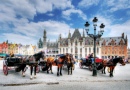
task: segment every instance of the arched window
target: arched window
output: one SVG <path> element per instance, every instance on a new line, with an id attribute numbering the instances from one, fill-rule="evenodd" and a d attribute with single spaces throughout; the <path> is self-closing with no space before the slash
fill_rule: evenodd
<path id="1" fill-rule="evenodd" d="M 75 42 L 75 45 L 77 45 L 77 39 Z"/>
<path id="2" fill-rule="evenodd" d="M 78 49 L 79 48 L 75 47 L 75 53 L 78 53 Z"/>

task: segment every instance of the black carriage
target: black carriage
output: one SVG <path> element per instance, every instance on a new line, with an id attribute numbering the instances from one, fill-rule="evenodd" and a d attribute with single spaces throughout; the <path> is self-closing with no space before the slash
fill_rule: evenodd
<path id="1" fill-rule="evenodd" d="M 41 71 L 46 71 L 47 69 L 47 61 L 45 60 L 41 60 L 43 61 L 39 61 L 38 66 L 36 70 L 37 74 L 38 73 Z"/>
<path id="2" fill-rule="evenodd" d="M 81 69 L 85 66 L 88 67 L 89 70 L 92 71 L 92 65 L 93 67 L 92 59 L 91 58 L 87 59 L 85 58 L 81 58 L 79 61 L 79 66 Z M 96 58 L 95 62 L 97 67 L 97 70 L 100 70 L 102 67 L 101 63 L 102 65 L 102 59 Z"/>
<path id="3" fill-rule="evenodd" d="M 18 54 L 14 54 L 13 58 L 12 56 L 11 58 L 7 53 L 6 56 L 4 60 L 3 61 L 3 73 L 6 75 L 8 75 L 8 70 L 10 70 L 12 66 L 13 67 L 14 67 L 16 72 L 20 71 L 19 70 L 19 68 L 22 63 L 22 55 Z"/>

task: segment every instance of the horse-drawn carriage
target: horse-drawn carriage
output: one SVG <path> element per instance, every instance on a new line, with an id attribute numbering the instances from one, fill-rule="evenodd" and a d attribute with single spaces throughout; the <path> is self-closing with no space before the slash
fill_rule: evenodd
<path id="1" fill-rule="evenodd" d="M 22 64 L 22 55 L 16 54 L 15 53 L 13 57 L 10 57 L 7 53 L 6 56 L 3 62 L 3 73 L 6 75 L 8 75 L 8 70 L 9 70 L 13 67 L 14 67 L 16 72 L 22 71 L 20 70 L 26 68 L 22 66 L 24 66 L 23 62 Z"/>
<path id="2" fill-rule="evenodd" d="M 53 66 L 57 66 L 58 63 L 58 59 L 59 57 L 65 57 L 65 55 L 64 54 L 58 54 L 58 55 L 56 55 L 56 57 L 52 57 L 50 56 L 50 57 L 47 57 L 44 60 L 40 60 L 38 64 L 38 72 L 40 72 L 40 71 L 47 71 L 48 72 L 47 70 L 49 69 L 49 67 L 52 67 L 51 65 L 53 65 Z M 49 64 L 51 64 L 50 66 Z M 49 66 L 48 66 L 49 65 Z"/>
<path id="3" fill-rule="evenodd" d="M 92 65 L 93 63 L 91 58 L 85 59 L 87 58 L 81 58 L 79 61 L 79 67 L 82 68 L 85 66 L 89 68 L 90 72 L 92 69 Z M 103 59 L 96 58 L 95 62 L 96 64 L 97 69 L 99 70 L 101 68 L 102 60 Z"/>

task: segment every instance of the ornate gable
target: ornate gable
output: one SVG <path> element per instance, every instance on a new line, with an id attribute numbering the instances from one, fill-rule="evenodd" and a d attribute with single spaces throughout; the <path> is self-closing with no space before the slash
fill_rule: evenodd
<path id="1" fill-rule="evenodd" d="M 75 29 L 75 30 L 72 36 L 72 39 L 77 38 L 81 38 L 81 35 L 78 29 Z"/>

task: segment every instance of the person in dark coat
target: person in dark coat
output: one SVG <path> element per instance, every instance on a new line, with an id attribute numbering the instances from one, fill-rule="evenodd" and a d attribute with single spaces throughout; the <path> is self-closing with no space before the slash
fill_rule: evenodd
<path id="1" fill-rule="evenodd" d="M 90 58 L 92 61 L 92 65 L 94 63 L 94 59 L 93 54 L 92 52 L 88 58 Z"/>

